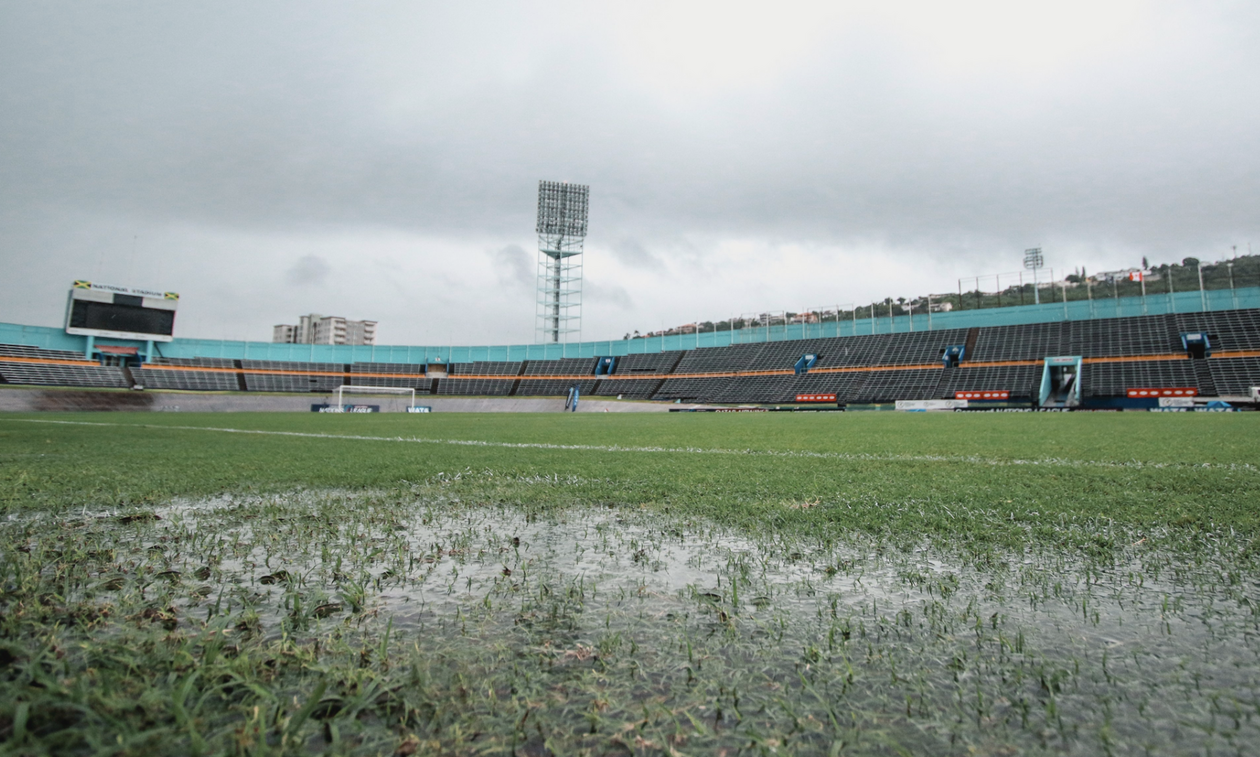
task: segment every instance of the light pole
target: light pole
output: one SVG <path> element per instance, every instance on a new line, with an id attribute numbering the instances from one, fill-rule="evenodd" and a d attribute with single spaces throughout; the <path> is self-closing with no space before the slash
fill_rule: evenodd
<path id="1" fill-rule="evenodd" d="M 1196 269 L 1200 291 L 1201 303 L 1201 310 L 1206 311 L 1207 309 L 1203 278 L 1201 266 L 1201 262 L 1196 261 Z"/>
<path id="2" fill-rule="evenodd" d="M 538 277 L 536 303 L 535 342 L 540 343 L 565 343 L 580 339 L 582 284 L 582 259 L 588 219 L 589 186 L 540 180 L 538 194 L 538 212 L 536 228 L 538 236 Z"/>
<path id="3" fill-rule="evenodd" d="M 1024 268 L 1032 270 L 1034 279 L 1034 286 L 1035 304 L 1040 304 L 1037 280 L 1037 272 L 1044 264 L 1044 259 L 1041 248 L 1026 248 L 1024 258 Z"/>
<path id="4" fill-rule="evenodd" d="M 1227 264 L 1229 275 L 1232 305 L 1236 310 L 1238 306 L 1237 294 L 1234 283 L 1233 269 L 1234 265 L 1234 261 L 1229 261 Z"/>

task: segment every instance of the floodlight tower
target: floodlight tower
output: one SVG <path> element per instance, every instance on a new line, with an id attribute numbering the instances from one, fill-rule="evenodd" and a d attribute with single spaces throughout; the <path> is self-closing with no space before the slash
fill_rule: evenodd
<path id="1" fill-rule="evenodd" d="M 1039 291 L 1037 277 L 1037 271 L 1044 266 L 1044 259 L 1041 248 L 1025 249 L 1024 262 L 1024 267 L 1033 271 L 1035 303 L 1040 305 L 1039 298 Z"/>
<path id="2" fill-rule="evenodd" d="M 561 182 L 539 181 L 537 229 L 539 243 L 536 313 L 536 341 L 540 343 L 555 343 L 579 340 L 581 327 L 582 264 L 581 257 L 587 228 L 589 186 Z"/>

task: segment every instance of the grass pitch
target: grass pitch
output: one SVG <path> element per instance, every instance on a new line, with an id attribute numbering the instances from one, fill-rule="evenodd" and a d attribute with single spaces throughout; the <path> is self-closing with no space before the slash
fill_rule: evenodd
<path id="1" fill-rule="evenodd" d="M 0 416 L 0 751 L 18 754 L 772 754 L 1251 753 L 1260 739 L 1260 440 L 1250 415 L 933 415 L 871 414 L 381 416 L 126 414 Z"/>

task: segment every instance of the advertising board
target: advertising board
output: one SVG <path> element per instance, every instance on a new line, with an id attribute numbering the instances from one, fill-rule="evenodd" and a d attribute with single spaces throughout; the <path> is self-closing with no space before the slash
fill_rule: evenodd
<path id="1" fill-rule="evenodd" d="M 972 400 L 1006 400 L 1010 398 L 1010 390 L 973 390 L 971 391 L 957 391 L 955 395 L 955 399 Z"/>
<path id="2" fill-rule="evenodd" d="M 895 406 L 897 411 L 917 412 L 940 411 L 951 411 L 968 407 L 968 400 L 962 399 L 937 399 L 933 400 L 897 400 Z"/>
<path id="3" fill-rule="evenodd" d="M 1158 398 L 1158 407 L 1194 407 L 1195 404 L 1193 399 L 1189 397 L 1164 397 L 1162 396 Z"/>

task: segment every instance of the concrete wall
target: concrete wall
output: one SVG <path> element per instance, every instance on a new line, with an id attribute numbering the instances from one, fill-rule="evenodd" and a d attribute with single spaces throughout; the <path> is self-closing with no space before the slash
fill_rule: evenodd
<path id="1" fill-rule="evenodd" d="M 310 412 L 311 405 L 327 402 L 329 396 L 320 394 L 303 395 L 172 392 L 156 391 L 96 390 L 20 387 L 0 387 L 0 412 L 89 411 L 200 412 Z M 564 412 L 564 400 L 540 398 L 497 398 L 417 397 L 417 404 L 431 406 L 434 412 Z M 677 405 L 660 402 L 644 402 L 595 399 L 579 401 L 579 412 L 666 412 Z M 398 405 L 396 397 L 381 398 L 359 397 L 358 402 L 366 404 Z"/>

